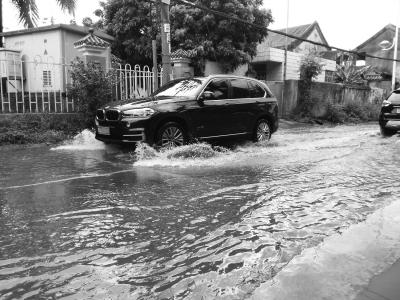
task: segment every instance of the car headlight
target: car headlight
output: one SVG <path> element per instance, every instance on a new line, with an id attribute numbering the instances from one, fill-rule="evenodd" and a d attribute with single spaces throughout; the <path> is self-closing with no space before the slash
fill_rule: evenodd
<path id="1" fill-rule="evenodd" d="M 122 118 L 148 118 L 156 112 L 153 109 L 149 108 L 143 108 L 141 109 L 133 109 L 125 111 L 122 114 Z"/>
<path id="2" fill-rule="evenodd" d="M 391 105 L 391 102 L 387 100 L 385 100 L 382 102 L 382 106 L 385 106 L 383 107 Z"/>

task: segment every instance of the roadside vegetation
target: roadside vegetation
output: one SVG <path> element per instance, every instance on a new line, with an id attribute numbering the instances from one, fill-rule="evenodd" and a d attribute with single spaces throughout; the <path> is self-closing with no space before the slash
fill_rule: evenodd
<path id="1" fill-rule="evenodd" d="M 79 114 L 17 114 L 13 115 L 2 115 L 0 119 L 0 145 L 15 144 L 37 144 L 41 143 L 54 144 L 70 138 L 81 131 L 85 126 L 85 120 L 83 115 Z"/>

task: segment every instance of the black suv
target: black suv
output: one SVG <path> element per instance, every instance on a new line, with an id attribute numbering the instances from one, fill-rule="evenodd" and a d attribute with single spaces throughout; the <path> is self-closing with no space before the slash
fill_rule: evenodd
<path id="1" fill-rule="evenodd" d="M 395 134 L 399 129 L 393 121 L 400 122 L 400 88 L 392 92 L 387 99 L 383 101 L 379 118 L 379 123 L 382 135 L 386 136 L 390 136 Z"/>
<path id="2" fill-rule="evenodd" d="M 227 137 L 240 137 L 257 141 L 268 140 L 273 132 L 278 129 L 278 108 L 277 101 L 266 84 L 251 78 L 225 75 L 211 75 L 213 76 L 173 80 L 162 87 L 148 98 L 121 105 L 110 106 L 97 110 L 96 117 L 96 139 L 106 142 L 115 143 L 130 143 L 143 142 L 160 147 L 173 147 L 183 145 L 193 140 L 200 140 L 215 139 Z"/>

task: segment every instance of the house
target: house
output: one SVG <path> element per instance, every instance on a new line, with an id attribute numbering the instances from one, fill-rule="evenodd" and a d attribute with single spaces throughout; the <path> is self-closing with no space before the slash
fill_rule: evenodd
<path id="1" fill-rule="evenodd" d="M 323 65 L 323 70 L 316 81 L 332 81 L 336 67 L 336 60 L 323 58 L 326 52 L 331 50 L 324 36 L 318 23 L 314 23 L 278 30 L 278 31 L 289 34 L 300 38 L 318 42 L 327 46 L 315 45 L 301 40 L 270 32 L 265 40 L 257 46 L 257 55 L 252 59 L 251 67 L 255 73 L 258 79 L 269 81 L 283 81 L 284 75 L 285 49 L 287 44 L 287 56 L 286 79 L 298 80 L 300 76 L 299 70 L 302 57 L 310 52 L 321 53 L 321 62 Z"/>
<path id="2" fill-rule="evenodd" d="M 364 61 L 365 65 L 368 65 L 372 67 L 376 74 L 373 76 L 371 81 L 375 81 L 374 85 L 377 86 L 376 81 L 380 81 L 379 86 L 389 91 L 391 90 L 390 82 L 392 77 L 393 63 L 390 59 L 393 59 L 394 55 L 394 47 L 388 50 L 384 50 L 378 45 L 383 41 L 388 41 L 392 43 L 394 38 L 395 32 L 395 25 L 388 24 L 364 42 L 353 50 L 359 53 L 357 60 L 360 61 Z M 400 72 L 400 63 L 397 63 L 396 68 L 396 78 L 399 78 Z M 366 56 L 366 54 L 375 56 L 379 57 L 388 58 L 389 60 L 385 60 L 373 58 Z M 399 44 L 397 51 L 398 52 L 397 57 L 400 57 L 399 49 L 400 43 Z"/>
<path id="3" fill-rule="evenodd" d="M 0 34 L 4 39 L 5 48 L 0 50 L 5 54 L 1 54 L 0 59 L 2 63 L 1 73 L 3 83 L 7 77 L 8 84 L 2 84 L 2 90 L 13 91 L 13 89 L 19 91 L 23 90 L 28 91 L 57 91 L 64 90 L 67 83 L 66 68 L 76 57 L 83 57 L 83 53 L 74 47 L 74 43 L 87 36 L 89 32 L 89 28 L 84 27 L 73 24 L 57 24 L 46 26 L 6 32 Z M 101 31 L 94 31 L 94 35 L 109 43 L 115 39 L 111 36 Z M 16 66 L 22 68 L 23 75 L 10 77 L 10 75 Z M 5 60 L 7 57 L 9 67 L 6 67 Z"/>

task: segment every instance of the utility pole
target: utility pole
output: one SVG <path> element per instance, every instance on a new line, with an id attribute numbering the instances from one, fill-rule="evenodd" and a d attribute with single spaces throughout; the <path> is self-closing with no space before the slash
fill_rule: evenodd
<path id="1" fill-rule="evenodd" d="M 156 37 L 152 29 L 153 27 L 153 19 L 152 14 L 153 6 L 151 0 L 150 2 L 150 10 L 149 14 L 151 27 L 152 41 L 152 51 L 153 71 L 153 92 L 157 90 L 158 88 L 158 72 L 157 53 L 157 48 Z M 157 7 L 155 4 L 156 11 L 157 13 Z"/>
<path id="2" fill-rule="evenodd" d="M 161 0 L 161 29 L 162 63 L 163 73 L 163 77 L 162 84 L 168 83 L 171 79 L 171 59 L 170 55 L 171 51 L 170 38 L 170 29 L 169 10 L 170 0 Z"/>
<path id="3" fill-rule="evenodd" d="M 0 33 L 3 33 L 3 17 L 2 4 L 2 0 L 0 0 Z M 0 40 L 0 48 L 3 47 L 3 38 L 1 35 Z"/>

